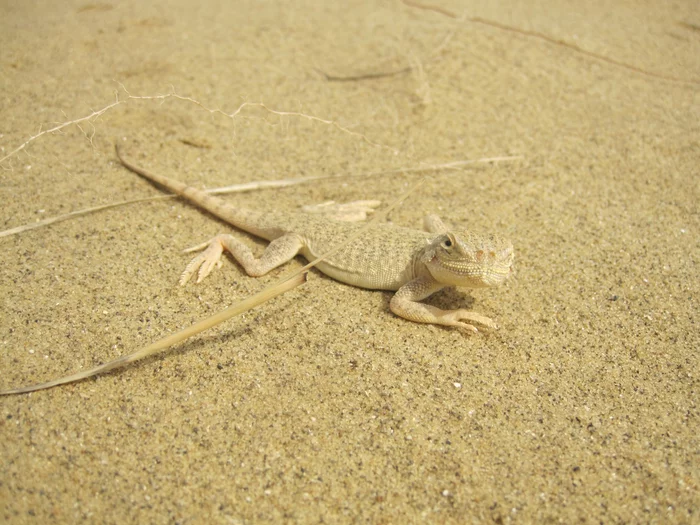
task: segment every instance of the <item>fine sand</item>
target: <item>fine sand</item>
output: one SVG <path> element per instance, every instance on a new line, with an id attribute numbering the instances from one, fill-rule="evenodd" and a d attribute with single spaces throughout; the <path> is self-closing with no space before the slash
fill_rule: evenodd
<path id="1" fill-rule="evenodd" d="M 512 238 L 516 253 L 515 273 L 505 287 L 441 292 L 428 302 L 446 308 L 467 307 L 499 321 L 500 330 L 476 336 L 400 320 L 387 310 L 391 293 L 356 289 L 312 272 L 307 284 L 160 355 L 106 375 L 34 394 L 0 398 L 0 521 L 4 523 L 223 523 L 698 523 L 700 503 L 698 395 L 700 216 L 700 13 L 696 1 L 623 3 L 440 1 L 436 11 L 396 2 L 343 2 L 43 2 L 31 1 L 0 4 L 0 230 L 89 207 L 162 194 L 115 161 L 113 142 L 147 168 L 201 187 L 294 177 L 341 175 L 336 180 L 225 196 L 233 205 L 291 210 L 305 204 L 373 198 L 389 202 L 421 177 L 416 168 L 486 157 L 519 156 L 509 160 L 427 172 L 428 182 L 389 218 L 396 224 L 420 228 L 423 215 L 436 211 L 449 224 Z M 179 200 L 157 200 L 116 208 L 0 239 L 0 389 L 44 381 L 120 357 L 217 311 L 275 281 L 287 268 L 258 279 L 247 277 L 230 258 L 203 283 L 179 287 L 176 280 L 191 257 L 181 251 L 231 228 Z M 238 233 L 260 253 L 264 243 Z"/>

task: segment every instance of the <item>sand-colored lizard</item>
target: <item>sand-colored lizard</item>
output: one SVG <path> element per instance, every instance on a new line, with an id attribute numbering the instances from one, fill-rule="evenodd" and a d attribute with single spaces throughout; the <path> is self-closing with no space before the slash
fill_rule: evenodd
<path id="1" fill-rule="evenodd" d="M 362 237 L 318 264 L 317 269 L 335 280 L 361 288 L 396 291 L 390 302 L 391 311 L 402 318 L 416 322 L 458 327 L 474 332 L 478 331 L 476 325 L 495 329 L 496 324 L 489 318 L 467 310 L 444 310 L 419 302 L 447 286 L 481 288 L 501 284 L 510 274 L 514 256 L 512 243 L 491 234 L 482 235 L 468 231 L 450 231 L 437 215 L 428 215 L 424 221 L 425 232 L 388 224 L 377 224 L 365 231 Z M 312 260 L 360 228 L 356 223 L 339 221 L 316 215 L 275 211 L 260 212 L 232 206 L 220 199 L 178 181 L 144 170 L 125 158 L 116 150 L 123 165 L 146 179 L 163 187 L 238 228 L 270 242 L 260 259 L 255 257 L 248 246 L 229 234 L 221 234 L 189 251 L 204 249 L 186 268 L 179 282 L 184 286 L 196 272 L 198 283 L 206 277 L 219 262 L 224 249 L 230 253 L 250 276 L 261 276 L 301 254 L 308 260 Z"/>
<path id="2" fill-rule="evenodd" d="M 467 310 L 444 310 L 419 302 L 436 291 L 449 286 L 477 288 L 500 284 L 509 276 L 514 257 L 511 243 L 493 235 L 483 236 L 467 231 L 450 231 L 436 215 L 428 215 L 424 222 L 426 232 L 376 222 L 365 225 L 334 220 L 317 215 L 282 212 L 260 212 L 231 206 L 224 201 L 180 182 L 142 169 L 123 157 L 117 147 L 117 155 L 124 166 L 150 181 L 166 188 L 238 228 L 271 242 L 259 259 L 245 244 L 228 234 L 219 235 L 210 241 L 187 251 L 203 250 L 186 268 L 180 280 L 184 286 L 196 272 L 200 282 L 218 265 L 224 249 L 229 251 L 250 276 L 260 276 L 301 254 L 312 263 L 256 295 L 128 355 L 90 369 L 43 383 L 1 391 L 0 395 L 26 393 L 80 380 L 124 366 L 167 348 L 294 287 L 305 281 L 305 270 L 313 265 L 335 280 L 363 288 L 396 291 L 390 302 L 390 309 L 397 315 L 411 321 L 458 327 L 474 332 L 478 331 L 476 325 L 495 329 L 496 324 L 489 318 Z"/>

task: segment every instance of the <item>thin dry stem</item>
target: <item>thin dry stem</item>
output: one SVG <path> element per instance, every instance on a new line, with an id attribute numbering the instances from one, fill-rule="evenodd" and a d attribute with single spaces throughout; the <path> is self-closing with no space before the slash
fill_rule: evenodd
<path id="1" fill-rule="evenodd" d="M 229 307 L 176 333 L 160 339 L 132 353 L 91 369 L 37 384 L 0 391 L 0 396 L 27 393 L 45 389 L 64 384 L 78 381 L 119 368 L 157 353 L 260 305 L 279 295 L 284 293 L 306 282 L 307 271 L 347 246 L 355 240 L 365 234 L 366 230 L 384 218 L 424 183 L 426 179 L 422 179 L 408 190 L 357 231 L 300 269 L 294 270 L 260 292 Z"/>
<path id="2" fill-rule="evenodd" d="M 575 44 L 534 31 L 526 30 L 478 17 L 464 17 L 465 20 L 474 23 L 489 26 L 504 31 L 516 33 L 524 36 L 541 40 L 551 44 L 566 48 L 578 53 L 603 62 L 647 76 L 675 82 L 690 84 L 695 85 L 700 85 L 700 80 L 696 79 L 687 79 L 656 73 L 621 61 L 607 56 L 586 50 Z M 457 14 L 445 8 L 438 6 L 419 2 L 412 0 L 401 0 L 404 4 L 410 7 L 436 12 L 450 18 L 456 19 L 460 18 Z"/>
<path id="3" fill-rule="evenodd" d="M 521 159 L 523 156 L 503 156 L 499 157 L 491 157 L 469 160 L 462 160 L 416 167 L 409 167 L 359 174 L 340 174 L 302 178 L 295 178 L 266 181 L 253 181 L 205 190 L 209 194 L 219 194 L 243 192 L 273 188 L 279 188 L 319 181 L 342 178 L 359 178 L 402 173 L 420 173 L 447 170 L 457 170 L 467 165 L 481 163 L 493 163 Z M 175 195 L 163 195 L 159 196 L 142 198 L 122 201 L 74 211 L 61 215 L 44 219 L 33 223 L 22 225 L 0 232 L 0 238 L 15 235 L 81 216 L 106 210 L 117 207 L 156 200 L 168 199 L 178 197 Z"/>
<path id="4" fill-rule="evenodd" d="M 157 100 L 164 101 L 168 99 L 173 99 L 190 103 L 212 114 L 220 115 L 234 120 L 247 108 L 260 108 L 273 115 L 283 117 L 299 118 L 333 127 L 344 133 L 360 139 L 371 146 L 388 149 L 394 153 L 398 153 L 395 149 L 372 140 L 364 134 L 352 130 L 331 119 L 327 119 L 297 111 L 283 111 L 271 108 L 262 102 L 245 102 L 241 104 L 231 113 L 218 108 L 212 108 L 193 98 L 177 94 L 173 88 L 171 92 L 165 94 L 140 96 L 131 94 L 122 83 L 117 83 L 126 96 L 120 98 L 120 90 L 115 91 L 115 101 L 102 108 L 82 117 L 57 124 L 47 129 L 40 127 L 38 132 L 0 158 L 0 167 L 6 161 L 25 149 L 32 143 L 47 134 L 57 133 L 70 126 L 76 125 L 86 137 L 91 144 L 95 133 L 94 126 L 89 135 L 80 125 L 86 123 L 92 124 L 95 120 L 116 107 L 132 100 Z"/>

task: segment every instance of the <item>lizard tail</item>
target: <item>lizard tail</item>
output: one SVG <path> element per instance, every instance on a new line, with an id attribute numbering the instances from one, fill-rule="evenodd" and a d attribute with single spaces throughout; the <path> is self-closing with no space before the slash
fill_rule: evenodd
<path id="1" fill-rule="evenodd" d="M 208 194 L 208 193 L 171 178 L 151 172 L 135 164 L 123 155 L 119 145 L 115 143 L 115 150 L 117 157 L 122 165 L 150 182 L 181 196 L 226 222 L 250 233 L 267 238 L 267 236 L 258 231 L 261 218 L 260 214 L 246 209 L 237 209 L 231 206 L 227 206 L 221 199 Z"/>

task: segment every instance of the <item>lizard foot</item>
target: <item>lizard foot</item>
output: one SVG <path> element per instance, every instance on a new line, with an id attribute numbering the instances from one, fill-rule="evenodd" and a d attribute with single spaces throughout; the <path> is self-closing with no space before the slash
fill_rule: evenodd
<path id="1" fill-rule="evenodd" d="M 321 214 L 329 218 L 345 222 L 358 222 L 366 219 L 368 213 L 372 213 L 376 207 L 380 205 L 382 201 L 370 200 L 363 200 L 346 203 L 337 203 L 334 201 L 328 201 L 320 204 L 303 206 L 302 210 L 306 213 L 317 214 Z"/>
<path id="2" fill-rule="evenodd" d="M 215 267 L 221 267 L 222 263 L 221 258 L 224 248 L 224 246 L 218 236 L 211 240 L 183 251 L 189 253 L 196 251 L 205 250 L 198 255 L 189 263 L 180 277 L 179 283 L 182 287 L 189 281 L 196 271 L 198 273 L 196 282 L 198 283 L 208 276 Z"/>
<path id="3" fill-rule="evenodd" d="M 474 333 L 480 332 L 474 324 L 490 329 L 497 329 L 498 325 L 494 321 L 489 318 L 468 310 L 461 309 L 457 310 L 449 310 L 437 316 L 438 323 L 444 325 L 458 327 Z"/>

